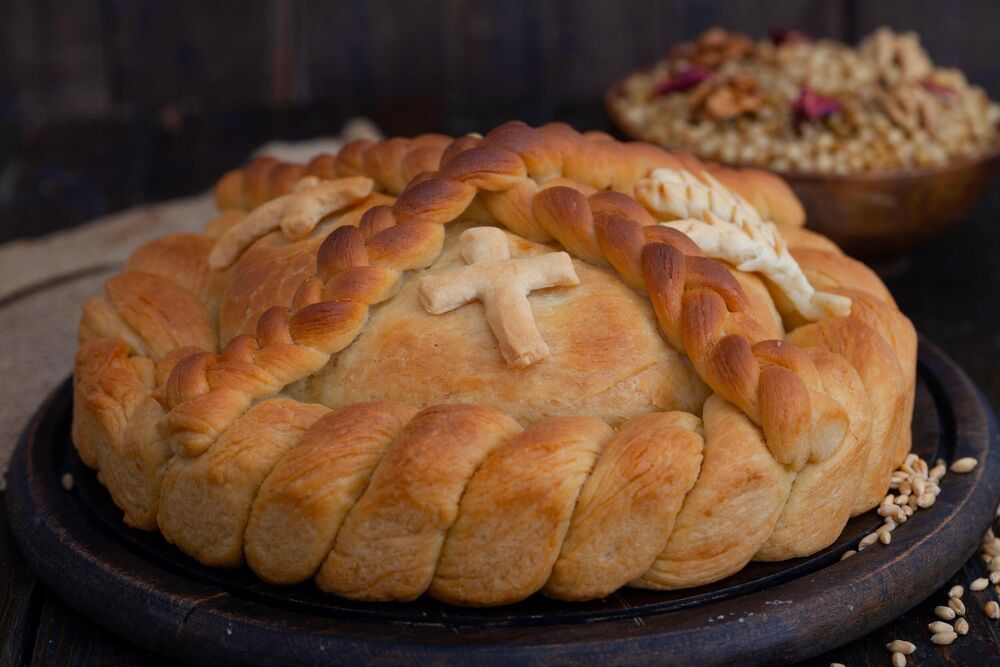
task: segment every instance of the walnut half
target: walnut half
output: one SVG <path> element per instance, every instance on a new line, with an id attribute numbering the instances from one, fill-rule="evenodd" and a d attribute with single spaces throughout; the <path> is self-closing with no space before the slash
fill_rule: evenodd
<path id="1" fill-rule="evenodd" d="M 876 94 L 879 104 L 884 111 L 894 123 L 910 132 L 922 128 L 933 135 L 938 127 L 940 116 L 940 101 L 931 93 L 920 84 L 903 84 L 898 86 L 878 88 Z"/>
<path id="2" fill-rule="evenodd" d="M 927 54 L 921 46 L 918 37 L 915 33 L 896 33 L 883 26 L 859 44 L 859 51 L 862 56 L 873 62 L 877 69 L 880 78 L 891 84 L 916 81 L 926 78 L 933 70 L 933 66 Z"/>
<path id="3" fill-rule="evenodd" d="M 741 73 L 735 73 L 730 75 L 714 78 L 699 85 L 692 93 L 689 103 L 689 107 L 695 115 L 703 115 L 715 120 L 727 120 L 743 114 L 755 111 L 764 104 L 764 96 L 760 91 L 755 79 L 749 75 Z"/>
<path id="4" fill-rule="evenodd" d="M 755 49 L 754 43 L 748 36 L 738 33 L 730 32 L 718 27 L 714 27 L 703 33 L 692 42 L 680 44 L 671 51 L 668 58 L 671 63 L 684 61 L 693 66 L 715 69 L 727 62 L 740 59 L 751 54 Z"/>

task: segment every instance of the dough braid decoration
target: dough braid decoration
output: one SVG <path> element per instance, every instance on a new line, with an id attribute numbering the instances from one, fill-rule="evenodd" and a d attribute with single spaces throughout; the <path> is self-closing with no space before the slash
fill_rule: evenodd
<path id="1" fill-rule="evenodd" d="M 227 268 L 257 239 L 278 228 L 289 241 L 297 241 L 311 234 L 324 217 L 349 205 L 357 204 L 375 190 L 397 196 L 409 181 L 417 175 L 437 168 L 442 154 L 451 139 L 442 135 L 426 134 L 411 139 L 395 138 L 378 142 L 359 140 L 349 143 L 335 156 L 328 154 L 317 155 L 306 165 L 283 163 L 269 157 L 254 158 L 244 170 L 233 170 L 221 178 L 215 189 L 215 199 L 220 210 L 243 210 L 249 212 L 245 218 L 225 231 L 214 246 L 209 257 L 210 267 L 217 270 Z"/>
<path id="2" fill-rule="evenodd" d="M 605 596 L 624 585 L 675 589 L 715 581 L 736 572 L 752 559 L 777 560 L 814 553 L 835 541 L 849 517 L 881 501 L 891 470 L 907 452 L 916 345 L 912 327 L 871 273 L 806 232 L 787 231 L 814 286 L 852 298 L 852 314 L 804 324 L 782 340 L 768 340 L 768 329 L 753 317 L 749 297 L 726 265 L 706 257 L 685 235 L 654 220 L 629 194 L 656 167 L 709 173 L 777 222 L 796 223 L 795 208 L 767 174 L 719 169 L 642 144 L 620 144 L 601 134 L 579 134 L 562 124 L 536 128 L 510 122 L 482 137 L 457 138 L 442 154 L 439 169 L 415 174 L 394 204 L 369 207 L 357 226 L 340 226 L 327 236 L 316 255 L 316 272 L 301 284 L 290 308 L 271 308 L 259 319 L 255 334 L 234 338 L 218 356 L 204 351 L 176 362 L 161 394 L 163 415 L 154 426 L 175 455 L 164 472 L 156 522 L 166 538 L 207 565 L 248 565 L 267 582 L 294 583 L 313 577 L 323 590 L 363 600 L 410 600 L 425 594 L 460 605 L 493 605 L 513 602 L 539 591 L 564 600 Z M 555 240 L 577 259 L 613 268 L 630 287 L 648 296 L 666 342 L 690 358 L 698 375 L 714 390 L 700 417 L 683 412 L 643 413 L 616 430 L 592 417 L 555 417 L 524 427 L 503 412 L 478 405 L 437 405 L 423 409 L 392 402 L 358 403 L 333 410 L 280 397 L 283 387 L 314 375 L 361 333 L 371 308 L 395 295 L 406 273 L 432 265 L 442 250 L 445 223 L 480 216 L 484 210 L 509 231 L 536 241 Z"/>
<path id="3" fill-rule="evenodd" d="M 207 373 L 213 383 L 218 377 L 238 378 L 241 371 L 250 372 L 244 381 L 280 388 L 281 369 L 255 373 L 257 361 L 280 360 L 289 350 L 273 344 L 286 342 L 273 324 L 280 311 L 261 319 L 260 338 L 271 348 L 257 354 L 244 338 L 225 349 L 226 364 L 217 365 L 219 297 L 228 278 L 226 269 L 254 240 L 279 227 L 290 241 L 306 237 L 327 214 L 390 198 L 371 194 L 374 190 L 398 191 L 412 174 L 436 168 L 449 139 L 440 135 L 425 135 L 411 139 L 352 142 L 336 155 L 320 154 L 307 165 L 282 163 L 270 158 L 254 158 L 244 170 L 234 170 L 221 179 L 214 190 L 221 213 L 207 224 L 202 234 L 174 234 L 149 243 L 134 251 L 123 272 L 106 280 L 106 294 L 86 301 L 79 329 L 80 344 L 75 364 L 73 439 L 83 461 L 97 470 L 131 526 L 155 529 L 159 487 L 163 466 L 172 454 L 167 440 L 160 435 L 158 425 L 166 416 L 164 406 L 178 400 L 176 386 L 200 364 L 218 366 Z M 273 213 L 266 216 L 249 214 L 242 208 L 259 205 Z M 221 399 L 244 400 L 240 392 L 229 386 Z M 296 351 L 308 358 L 322 356 L 310 348 Z M 176 366 L 183 362 L 172 385 L 169 380 Z"/>
<path id="4" fill-rule="evenodd" d="M 311 176 L 324 180 L 361 176 L 373 179 L 377 189 L 397 196 L 415 175 L 437 169 L 442 152 L 453 140 L 448 136 L 436 134 L 425 134 L 410 138 L 393 138 L 381 141 L 363 139 L 350 142 L 335 155 L 325 153 L 316 155 L 307 165 L 282 162 L 271 157 L 258 157 L 251 160 L 245 168 L 231 170 L 220 179 L 214 190 L 217 207 L 222 211 L 233 209 L 249 211 L 269 201 L 292 192 L 301 179 Z"/>

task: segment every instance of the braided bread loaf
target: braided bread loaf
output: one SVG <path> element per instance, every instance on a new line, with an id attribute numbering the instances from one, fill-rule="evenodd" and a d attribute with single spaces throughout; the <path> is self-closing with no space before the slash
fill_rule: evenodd
<path id="1" fill-rule="evenodd" d="M 131 276 L 108 285 L 108 296 L 85 307 L 77 369 L 74 439 L 84 461 L 97 469 L 131 525 L 154 530 L 205 564 L 230 567 L 246 563 L 265 581 L 294 584 L 312 577 L 324 591 L 364 600 L 411 600 L 423 594 L 464 605 L 501 605 L 538 593 L 571 600 L 604 596 L 625 585 L 662 589 L 701 585 L 735 573 L 752 559 L 777 560 L 813 553 L 835 541 L 848 518 L 879 504 L 893 469 L 907 454 L 915 377 L 916 335 L 877 277 L 822 238 L 799 228 L 802 208 L 779 179 L 759 172 L 723 170 L 643 144 L 626 144 L 556 124 L 535 128 L 510 122 L 485 135 L 445 141 L 437 136 L 356 146 L 305 167 L 256 162 L 223 178 L 216 191 L 221 208 L 255 208 L 209 224 L 208 235 L 187 240 L 201 254 L 172 258 L 158 247 L 140 251 L 132 262 L 162 282 Z M 489 322 L 477 303 L 437 316 L 420 306 L 421 277 L 457 277 L 462 230 L 484 225 L 504 227 L 512 261 L 561 248 L 571 255 L 580 287 L 555 287 L 530 297 L 533 316 L 550 354 L 526 366 L 506 360 L 494 336 L 517 335 L 500 308 Z M 725 202 L 737 202 L 780 224 L 780 238 L 824 303 L 850 304 L 849 312 L 808 321 L 788 295 L 768 279 L 706 256 L 699 246 L 633 197 L 657 168 L 679 172 L 715 197 L 706 203 L 674 202 L 711 223 Z"/>

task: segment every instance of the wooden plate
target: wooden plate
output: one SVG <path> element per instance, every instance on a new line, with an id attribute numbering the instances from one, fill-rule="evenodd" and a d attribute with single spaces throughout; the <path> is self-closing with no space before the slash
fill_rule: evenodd
<path id="1" fill-rule="evenodd" d="M 658 592 L 625 589 L 608 598 L 585 603 L 567 603 L 536 596 L 519 604 L 491 609 L 463 609 L 424 598 L 408 604 L 357 603 L 322 594 L 314 586 L 278 587 L 262 583 L 247 570 L 217 570 L 201 566 L 155 535 L 127 529 L 96 476 L 79 461 L 69 439 L 71 392 L 68 380 L 42 406 L 23 435 L 10 470 L 7 504 L 17 543 L 32 569 L 58 597 L 109 629 L 154 651 L 196 663 L 274 665 L 441 663 L 488 665 L 604 664 L 608 665 L 785 663 L 815 655 L 860 636 L 898 616 L 935 590 L 974 553 L 1000 499 L 1000 460 L 996 422 L 986 402 L 965 374 L 938 349 L 921 339 L 918 388 L 914 422 L 914 450 L 925 458 L 973 456 L 981 463 L 971 474 L 945 476 L 938 502 L 896 530 L 890 547 L 878 544 L 843 562 L 840 555 L 881 522 L 873 512 L 851 520 L 837 544 L 811 557 L 778 563 L 753 563 L 738 574 L 712 585 L 684 591 Z M 59 480 L 66 471 L 75 477 L 75 489 L 65 492 Z"/>

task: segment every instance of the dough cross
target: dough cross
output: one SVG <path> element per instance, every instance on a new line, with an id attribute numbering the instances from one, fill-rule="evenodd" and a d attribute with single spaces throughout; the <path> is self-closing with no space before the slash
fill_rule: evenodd
<path id="1" fill-rule="evenodd" d="M 418 286 L 421 302 L 430 314 L 443 314 L 473 301 L 481 301 L 485 309 L 487 320 L 498 341 L 500 350 L 509 367 L 524 368 L 548 356 L 549 349 L 538 331 L 528 298 L 531 291 L 557 286 L 574 286 L 580 283 L 569 255 L 563 251 L 511 260 L 506 234 L 495 227 L 477 227 L 465 231 L 460 238 L 462 256 L 468 265 L 423 277 Z"/>

